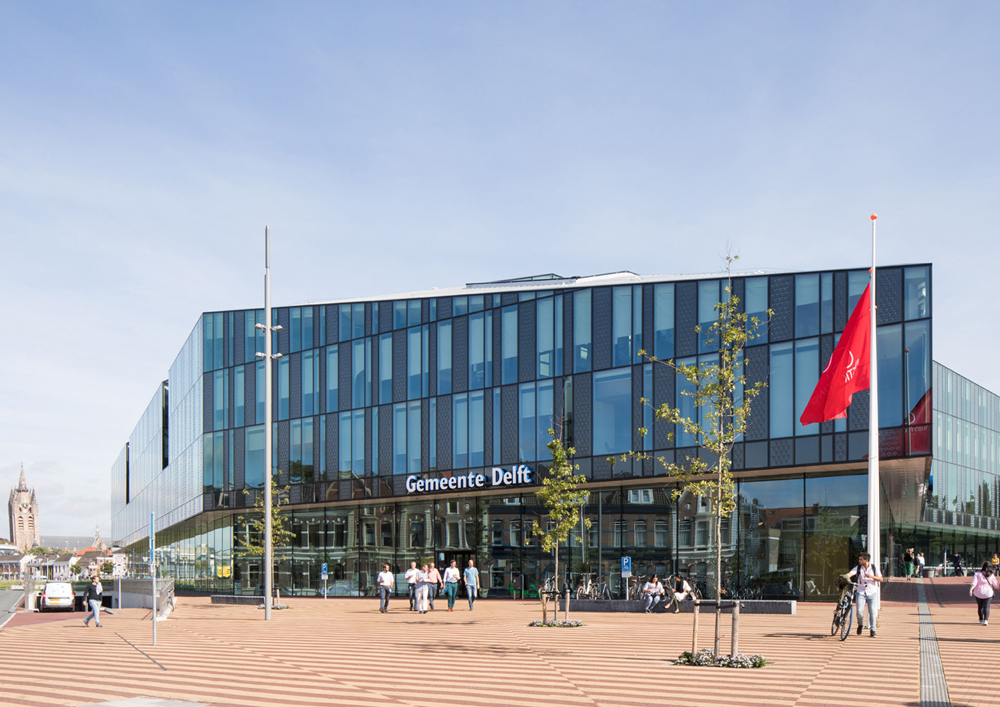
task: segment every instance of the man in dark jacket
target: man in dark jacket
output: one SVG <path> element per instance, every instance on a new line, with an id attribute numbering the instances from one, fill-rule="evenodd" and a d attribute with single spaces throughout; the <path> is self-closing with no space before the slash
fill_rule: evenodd
<path id="1" fill-rule="evenodd" d="M 89 626 L 89 619 L 94 618 L 97 627 L 101 627 L 100 618 L 100 613 L 102 600 L 103 588 L 97 575 L 94 575 L 91 583 L 87 588 L 84 599 L 85 608 L 90 608 L 90 613 L 84 620 L 85 626 Z"/>

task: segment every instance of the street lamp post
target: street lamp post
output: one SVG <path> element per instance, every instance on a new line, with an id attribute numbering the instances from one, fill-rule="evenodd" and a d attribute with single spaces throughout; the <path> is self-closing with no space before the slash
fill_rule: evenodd
<path id="1" fill-rule="evenodd" d="M 281 357 L 282 353 L 273 353 L 272 333 L 282 329 L 280 325 L 272 327 L 272 313 L 270 299 L 269 228 L 265 226 L 265 267 L 264 298 L 265 302 L 264 323 L 257 323 L 255 328 L 265 332 L 265 352 L 256 352 L 256 357 L 264 359 L 265 365 L 265 466 L 266 471 L 264 486 L 264 521 L 265 527 L 264 550 L 264 592 L 265 622 L 271 619 L 273 582 L 272 511 L 271 476 L 273 472 L 270 468 L 272 457 L 272 361 Z"/>

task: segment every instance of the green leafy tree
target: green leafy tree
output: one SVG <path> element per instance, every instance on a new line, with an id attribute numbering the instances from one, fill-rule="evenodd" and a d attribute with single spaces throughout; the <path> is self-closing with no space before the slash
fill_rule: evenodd
<path id="1" fill-rule="evenodd" d="M 722 565 L 721 520 L 730 516 L 737 505 L 736 487 L 732 472 L 732 451 L 736 441 L 744 435 L 753 401 L 766 385 L 766 381 L 758 381 L 748 386 L 745 375 L 744 348 L 763 333 L 772 313 L 769 309 L 765 319 L 748 315 L 740 309 L 738 298 L 733 295 L 729 276 L 723 300 L 715 306 L 715 320 L 706 328 L 696 326 L 699 337 L 712 348 L 718 347 L 718 360 L 714 363 L 683 364 L 672 360 L 660 361 L 643 350 L 638 353 L 642 358 L 667 366 L 688 383 L 679 394 L 690 397 L 696 414 L 690 416 L 683 414 L 680 408 L 663 404 L 653 409 L 657 419 L 676 426 L 689 434 L 704 453 L 670 464 L 661 457 L 656 457 L 670 475 L 681 483 L 673 492 L 674 500 L 687 493 L 708 499 L 714 517 L 715 567 L 713 582 L 716 598 L 721 597 Z M 714 643 L 715 653 L 719 652 L 721 607 L 717 601 Z M 731 273 L 731 266 L 738 256 L 726 256 L 727 272 Z M 649 431 L 642 427 L 640 434 L 645 435 Z"/>
<path id="2" fill-rule="evenodd" d="M 575 455 L 574 447 L 564 448 L 561 439 L 557 437 L 554 430 L 550 428 L 547 433 L 553 438 L 547 445 L 553 458 L 549 471 L 537 496 L 547 511 L 547 521 L 545 529 L 536 520 L 533 524 L 533 535 L 539 538 L 541 546 L 544 551 L 553 553 L 554 560 L 555 588 L 559 591 L 559 545 L 566 542 L 570 535 L 580 522 L 579 507 L 588 500 L 589 492 L 580 488 L 586 481 L 586 476 L 574 473 L 580 468 L 569 460 Z M 583 519 L 584 528 L 589 528 L 591 524 L 589 519 Z"/>
<path id="3" fill-rule="evenodd" d="M 260 493 L 255 496 L 254 505 L 255 513 L 250 517 L 238 516 L 238 523 L 244 526 L 245 531 L 237 537 L 237 555 L 243 558 L 264 558 L 264 541 L 266 530 L 264 512 L 264 494 Z M 277 487 L 277 475 L 270 476 L 272 502 L 271 513 L 271 525 L 272 549 L 290 545 L 295 534 L 290 528 L 290 517 L 280 512 L 281 505 L 287 505 L 289 486 L 281 488 Z M 273 561 L 285 559 L 284 557 L 274 556 Z M 253 492 L 247 490 L 243 490 L 245 496 Z"/>
<path id="4" fill-rule="evenodd" d="M 111 561 L 104 561 L 101 565 L 100 570 L 101 574 L 106 576 L 112 574 L 114 570 L 114 563 Z"/>

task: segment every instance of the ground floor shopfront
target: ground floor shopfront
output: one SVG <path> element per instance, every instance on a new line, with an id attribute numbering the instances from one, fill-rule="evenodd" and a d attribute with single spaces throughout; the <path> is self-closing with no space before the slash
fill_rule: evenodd
<path id="1" fill-rule="evenodd" d="M 376 575 L 387 562 L 397 575 L 397 592 L 405 592 L 403 574 L 411 561 L 466 564 L 472 558 L 481 570 L 483 591 L 490 597 L 532 596 L 555 569 L 552 556 L 541 549 L 531 529 L 546 522 L 544 511 L 533 492 L 502 495 L 468 494 L 293 508 L 286 511 L 293 537 L 289 545 L 275 548 L 275 583 L 287 594 L 315 597 L 323 594 L 322 565 L 329 567 L 325 591 L 332 596 L 359 596 L 371 593 Z M 800 475 L 739 481 L 737 511 L 722 523 L 723 587 L 751 589 L 758 596 L 810 599 L 830 598 L 837 575 L 850 568 L 867 542 L 867 474 Z M 692 496 L 673 497 L 674 485 L 645 479 L 617 484 L 592 485 L 589 502 L 581 507 L 581 518 L 591 521 L 589 529 L 577 530 L 560 551 L 560 570 L 575 587 L 584 572 L 600 576 L 614 596 L 622 592 L 621 556 L 630 556 L 635 575 L 683 573 L 710 587 L 714 584 L 714 537 L 711 512 L 706 502 Z M 180 588 L 198 591 L 253 594 L 263 583 L 260 560 L 240 556 L 238 539 L 249 537 L 246 513 L 208 513 L 157 534 L 159 573 L 176 578 Z M 928 524 L 918 527 L 894 526 L 888 503 L 883 502 L 883 570 L 898 575 L 903 542 L 924 551 L 931 565 L 957 550 L 970 564 L 1000 549 L 1000 537 L 994 533 Z M 139 567 L 147 547 L 141 543 L 131 548 Z"/>

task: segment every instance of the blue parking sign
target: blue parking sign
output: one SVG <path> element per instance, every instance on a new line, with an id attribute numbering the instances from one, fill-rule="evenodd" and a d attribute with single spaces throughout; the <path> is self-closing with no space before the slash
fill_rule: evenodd
<path id="1" fill-rule="evenodd" d="M 327 575 L 328 573 L 328 565 L 325 561 L 321 566 L 321 574 L 323 575 Z"/>
<path id="2" fill-rule="evenodd" d="M 632 573 L 631 566 L 632 568 L 632 558 L 629 556 L 623 556 L 621 559 L 621 573 L 623 577 L 631 577 Z"/>

